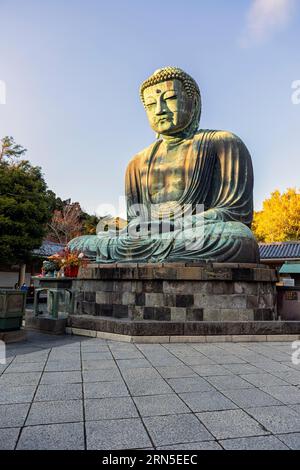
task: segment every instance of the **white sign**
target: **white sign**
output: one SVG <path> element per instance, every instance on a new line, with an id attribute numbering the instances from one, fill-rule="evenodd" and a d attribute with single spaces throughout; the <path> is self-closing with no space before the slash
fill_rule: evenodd
<path id="1" fill-rule="evenodd" d="M 6 346 L 4 342 L 0 340 L 0 364 L 5 365 L 6 363 Z"/>
<path id="2" fill-rule="evenodd" d="M 292 344 L 292 349 L 295 350 L 292 354 L 292 363 L 295 365 L 299 366 L 300 364 L 300 341 L 294 341 Z"/>

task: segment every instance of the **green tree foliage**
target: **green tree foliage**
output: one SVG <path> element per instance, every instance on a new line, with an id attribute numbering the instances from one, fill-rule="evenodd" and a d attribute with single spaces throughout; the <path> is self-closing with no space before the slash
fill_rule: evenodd
<path id="1" fill-rule="evenodd" d="M 83 227 L 82 234 L 85 235 L 94 235 L 96 234 L 96 230 L 99 219 L 96 215 L 90 215 L 86 212 L 82 212 L 81 220 L 82 220 Z"/>
<path id="2" fill-rule="evenodd" d="M 53 212 L 57 210 L 62 211 L 64 207 L 65 203 L 61 198 L 57 197 L 55 193 L 51 190 L 47 190 L 47 193 L 49 202 L 49 206 L 51 210 L 51 212 Z"/>
<path id="3" fill-rule="evenodd" d="M 11 160 L 22 157 L 28 151 L 20 145 L 16 144 L 13 138 L 14 137 L 5 136 L 7 137 L 2 138 L 0 142 L 0 162 L 3 162 L 5 157 L 9 158 Z"/>
<path id="4" fill-rule="evenodd" d="M 15 144 L 13 139 L 7 137 L 1 140 L 2 145 L 1 149 L 0 172 L 0 262 L 5 263 L 12 262 L 10 263 L 26 262 L 31 256 L 31 251 L 40 246 L 46 232 L 47 223 L 51 217 L 51 209 L 52 199 L 47 190 L 47 186 L 45 182 L 40 168 L 33 166 L 26 160 L 16 161 L 19 157 L 24 155 L 26 150 L 22 147 Z"/>

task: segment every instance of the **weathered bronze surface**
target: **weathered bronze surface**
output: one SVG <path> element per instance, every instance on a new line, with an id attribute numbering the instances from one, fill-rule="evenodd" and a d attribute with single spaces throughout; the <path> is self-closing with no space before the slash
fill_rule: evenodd
<path id="1" fill-rule="evenodd" d="M 133 158 L 127 167 L 125 184 L 126 188 L 128 227 L 117 234 L 106 232 L 102 232 L 95 236 L 78 237 L 70 242 L 70 248 L 83 250 L 90 258 L 102 263 L 123 262 L 133 262 L 190 261 L 207 260 L 221 262 L 258 262 L 259 258 L 257 243 L 250 229 L 253 215 L 253 172 L 250 154 L 242 141 L 229 131 L 198 130 L 201 111 L 201 98 L 198 86 L 192 78 L 180 69 L 173 67 L 167 67 L 157 71 L 141 85 L 140 93 L 150 125 L 159 137 L 156 141 Z"/>

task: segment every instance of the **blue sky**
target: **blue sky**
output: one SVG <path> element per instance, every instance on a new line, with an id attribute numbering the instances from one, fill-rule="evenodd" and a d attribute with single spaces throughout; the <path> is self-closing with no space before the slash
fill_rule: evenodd
<path id="1" fill-rule="evenodd" d="M 11 135 L 29 150 L 27 156 L 32 163 L 42 167 L 48 186 L 64 199 L 70 197 L 92 213 L 103 203 L 118 204 L 118 198 L 124 194 L 124 175 L 127 163 L 135 153 L 147 146 L 155 139 L 149 126 L 138 93 L 139 84 L 156 69 L 166 65 L 175 65 L 184 69 L 194 77 L 201 88 L 203 103 L 201 127 L 230 130 L 242 137 L 252 154 L 255 176 L 254 196 L 256 209 L 260 208 L 263 200 L 273 189 L 300 186 L 300 158 L 299 145 L 300 105 L 291 104 L 292 82 L 300 79 L 300 1 L 290 0 L 171 0 L 144 2 L 133 0 L 0 0 L 0 79 L 6 83 L 6 105 L 0 104 L 0 136 Z"/>

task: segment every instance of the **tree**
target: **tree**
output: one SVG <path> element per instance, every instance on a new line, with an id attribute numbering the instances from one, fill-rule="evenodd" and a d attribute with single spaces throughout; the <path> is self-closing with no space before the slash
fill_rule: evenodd
<path id="1" fill-rule="evenodd" d="M 96 230 L 99 220 L 99 218 L 95 215 L 91 215 L 85 212 L 83 212 L 81 218 L 83 225 L 83 235 L 94 235 L 96 234 Z"/>
<path id="2" fill-rule="evenodd" d="M 3 142 L 6 139 L 2 139 L 2 146 L 0 166 L 0 262 L 5 263 L 24 263 L 31 258 L 32 249 L 39 248 L 45 235 L 48 221 L 51 217 L 51 213 L 47 191 L 47 186 L 45 182 L 40 167 L 32 166 L 27 160 L 22 160 L 16 164 L 10 158 L 22 156 L 26 150 L 14 144 L 10 147 L 5 145 L 5 150 L 3 150 Z M 12 138 L 9 142 L 13 142 Z"/>
<path id="3" fill-rule="evenodd" d="M 47 193 L 49 202 L 49 206 L 52 212 L 53 212 L 56 210 L 62 210 L 65 204 L 64 203 L 61 198 L 57 197 L 55 193 L 51 190 L 47 190 Z"/>
<path id="4" fill-rule="evenodd" d="M 9 157 L 10 159 L 19 158 L 23 156 L 24 156 L 27 151 L 25 148 L 20 145 L 16 144 L 13 137 L 5 136 L 7 137 L 2 138 L 0 142 L 0 162 L 3 162 L 5 157 Z"/>
<path id="5" fill-rule="evenodd" d="M 293 241 L 300 240 L 300 191 L 295 188 L 289 188 L 283 194 L 279 190 L 275 190 L 270 197 L 263 202 L 263 210 L 254 214 L 254 219 L 252 229 L 254 232 L 258 241 L 269 243 L 273 242 L 288 241 Z"/>
<path id="6" fill-rule="evenodd" d="M 50 240 L 66 245 L 70 240 L 82 234 L 82 228 L 83 228 L 81 219 L 82 213 L 79 203 L 72 203 L 70 204 L 65 204 L 61 210 L 55 210 L 51 219 L 48 224 L 48 233 L 47 235 Z"/>

